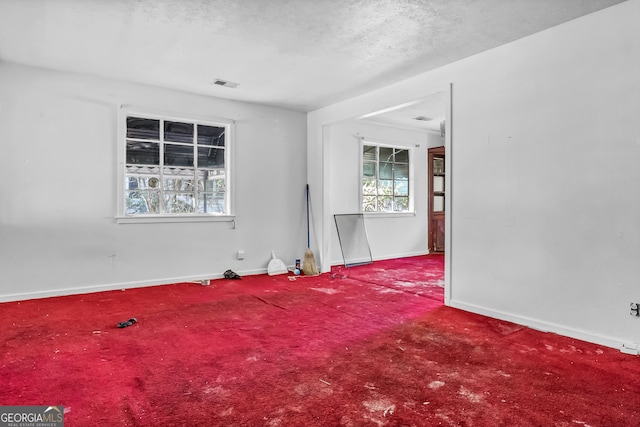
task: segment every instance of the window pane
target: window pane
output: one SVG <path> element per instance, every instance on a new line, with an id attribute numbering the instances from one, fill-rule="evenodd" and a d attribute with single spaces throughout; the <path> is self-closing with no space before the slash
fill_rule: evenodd
<path id="1" fill-rule="evenodd" d="M 436 212 L 440 212 L 444 211 L 444 196 L 434 196 L 433 201 L 433 211 Z"/>
<path id="2" fill-rule="evenodd" d="M 409 192 L 409 188 L 408 181 L 395 181 L 394 184 L 394 195 L 404 196 L 408 196 Z"/>
<path id="3" fill-rule="evenodd" d="M 197 141 L 199 145 L 206 145 L 224 147 L 225 145 L 225 141 L 226 127 L 216 127 L 212 126 L 198 125 L 197 129 L 198 133 Z"/>
<path id="4" fill-rule="evenodd" d="M 399 212 L 401 212 L 408 211 L 409 207 L 409 198 L 407 197 L 396 197 L 394 203 L 394 211 Z"/>
<path id="5" fill-rule="evenodd" d="M 433 174 L 444 174 L 444 159 L 442 158 L 434 158 L 433 161 L 433 165 L 432 170 Z"/>
<path id="6" fill-rule="evenodd" d="M 198 187 L 199 191 L 208 192 L 213 192 L 224 193 L 226 190 L 226 185 L 225 174 L 223 170 L 203 170 L 198 172 Z"/>
<path id="7" fill-rule="evenodd" d="M 376 163 L 366 162 L 363 165 L 363 176 L 368 177 L 375 177 L 376 171 Z"/>
<path id="8" fill-rule="evenodd" d="M 193 193 L 173 193 L 165 192 L 164 197 L 164 204 L 165 212 L 171 214 L 194 213 L 194 202 L 195 198 Z"/>
<path id="9" fill-rule="evenodd" d="M 125 214 L 129 215 L 144 214 L 159 214 L 159 193 L 154 191 L 125 191 Z"/>
<path id="10" fill-rule="evenodd" d="M 225 164 L 224 154 L 225 155 L 224 149 L 222 149 L 211 147 L 198 147 L 198 167 L 203 168 L 224 168 Z"/>
<path id="11" fill-rule="evenodd" d="M 170 178 L 164 177 L 164 189 L 168 191 L 188 191 L 193 190 L 193 179 L 188 179 L 173 177 L 168 177 Z"/>
<path id="12" fill-rule="evenodd" d="M 395 154 L 395 162 L 404 163 L 408 163 L 409 161 L 409 151 L 407 150 L 400 150 L 396 149 Z"/>
<path id="13" fill-rule="evenodd" d="M 170 144 L 165 144 L 164 149 L 164 165 L 194 167 L 194 158 L 193 147 L 189 146 Z"/>
<path id="14" fill-rule="evenodd" d="M 363 207 L 362 207 L 364 212 L 375 212 L 376 210 L 376 197 L 374 196 L 366 196 L 364 197 L 363 198 Z"/>
<path id="15" fill-rule="evenodd" d="M 378 183 L 378 195 L 392 195 L 393 193 L 393 180 L 379 180 Z"/>
<path id="16" fill-rule="evenodd" d="M 136 164 L 159 165 L 159 144 L 152 142 L 137 142 L 127 141 L 126 152 L 126 164 Z"/>
<path id="17" fill-rule="evenodd" d="M 376 146 L 363 145 L 363 159 L 364 161 L 377 162 L 376 150 Z"/>
<path id="18" fill-rule="evenodd" d="M 378 211 L 391 211 L 392 209 L 392 203 L 393 197 L 389 196 L 381 196 L 383 197 L 378 197 Z"/>
<path id="19" fill-rule="evenodd" d="M 363 183 L 362 189 L 363 195 L 376 195 L 377 193 L 377 188 L 376 183 L 378 182 L 374 179 L 370 178 L 365 178 L 364 177 L 362 185 Z"/>
<path id="20" fill-rule="evenodd" d="M 433 191 L 436 192 L 444 192 L 445 190 L 445 177 L 443 176 L 434 176 L 433 179 Z"/>
<path id="21" fill-rule="evenodd" d="M 164 124 L 164 140 L 167 141 L 176 142 L 193 143 L 193 123 L 188 123 L 165 121 Z"/>
<path id="22" fill-rule="evenodd" d="M 393 160 L 393 148 L 380 147 L 379 150 L 379 161 L 382 162 L 392 162 Z"/>
<path id="23" fill-rule="evenodd" d="M 393 163 L 381 162 L 379 166 L 379 177 L 382 179 L 392 179 L 393 177 Z"/>
<path id="24" fill-rule="evenodd" d="M 206 213 L 221 214 L 225 213 L 225 193 L 210 193 L 200 193 L 198 203 L 198 213 Z"/>
<path id="25" fill-rule="evenodd" d="M 127 138 L 148 139 L 159 140 L 159 120 L 150 119 L 133 117 L 127 117 L 127 131 L 126 136 Z"/>
<path id="26" fill-rule="evenodd" d="M 147 175 L 127 175 L 125 182 L 125 190 L 142 190 L 157 189 L 159 186 L 159 176 Z"/>
<path id="27" fill-rule="evenodd" d="M 180 192 L 187 191 L 193 191 L 194 179 L 194 170 L 190 168 L 185 169 L 179 168 L 163 168 L 163 189 L 169 191 L 176 191 Z"/>
<path id="28" fill-rule="evenodd" d="M 402 179 L 407 180 L 409 177 L 409 165 L 407 164 L 395 164 L 394 167 L 394 178 L 397 179 Z"/>

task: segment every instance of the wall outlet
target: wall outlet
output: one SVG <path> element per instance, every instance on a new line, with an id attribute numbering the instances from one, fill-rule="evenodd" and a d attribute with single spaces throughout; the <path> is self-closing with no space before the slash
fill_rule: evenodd
<path id="1" fill-rule="evenodd" d="M 245 254 L 244 250 L 238 250 L 237 253 L 237 259 L 239 260 L 243 260 L 245 256 Z"/>
<path id="2" fill-rule="evenodd" d="M 640 303 L 631 302 L 630 305 L 630 315 L 637 317 L 640 317 Z"/>

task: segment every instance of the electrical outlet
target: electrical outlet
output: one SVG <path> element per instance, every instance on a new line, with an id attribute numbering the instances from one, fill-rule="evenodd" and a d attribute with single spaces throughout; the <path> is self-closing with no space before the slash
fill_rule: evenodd
<path id="1" fill-rule="evenodd" d="M 243 260 L 245 258 L 245 254 L 244 250 L 238 250 L 237 253 L 237 259 L 239 260 Z"/>
<path id="2" fill-rule="evenodd" d="M 630 315 L 637 317 L 640 317 L 640 303 L 636 303 L 632 302 L 630 304 Z"/>

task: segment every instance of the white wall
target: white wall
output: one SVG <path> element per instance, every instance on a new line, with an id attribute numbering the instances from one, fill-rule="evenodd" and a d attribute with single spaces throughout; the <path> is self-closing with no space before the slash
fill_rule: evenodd
<path id="1" fill-rule="evenodd" d="M 427 230 L 427 148 L 443 145 L 443 138 L 437 133 L 376 125 L 356 120 L 352 120 L 329 125 L 325 130 L 325 148 L 328 152 L 329 160 L 327 182 L 329 194 L 331 214 L 358 213 L 360 209 L 359 199 L 361 156 L 361 138 L 406 147 L 412 150 L 413 166 L 413 186 L 410 190 L 414 193 L 415 203 L 415 214 L 366 214 L 365 224 L 373 259 L 385 259 L 419 255 L 428 253 Z M 330 259 L 332 265 L 338 265 L 343 263 L 335 224 L 331 231 Z"/>
<path id="2" fill-rule="evenodd" d="M 89 77 L 0 63 L 0 267 L 0 300 L 7 300 L 164 283 L 220 276 L 228 268 L 242 275 L 265 272 L 272 248 L 288 265 L 301 258 L 306 247 L 305 185 L 306 181 L 306 114 L 298 112 Z M 235 162 L 236 228 L 230 222 L 139 224 L 116 224 L 116 117 L 119 104 L 177 113 L 229 118 L 236 121 Z M 237 249 L 244 249 L 247 257 L 242 261 L 234 259 Z"/>
<path id="3" fill-rule="evenodd" d="M 453 82 L 452 140 L 446 149 L 451 162 L 450 250 L 447 255 L 450 305 L 614 347 L 640 344 L 640 320 L 629 315 L 629 302 L 640 301 L 640 103 L 640 36 L 640 0 L 631 0 L 383 89 L 314 112 L 309 115 L 309 153 L 323 149 L 317 130 L 329 123 L 414 99 L 447 82 Z M 310 182 L 326 180 L 327 163 L 317 166 L 309 165 Z"/>

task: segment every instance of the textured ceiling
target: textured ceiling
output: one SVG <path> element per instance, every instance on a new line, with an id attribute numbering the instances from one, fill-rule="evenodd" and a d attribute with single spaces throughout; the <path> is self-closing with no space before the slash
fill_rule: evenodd
<path id="1" fill-rule="evenodd" d="M 617 3 L 622 0 L 243 0 L 0 0 L 0 60 L 60 70 L 74 71 L 226 98 L 267 104 L 308 111 L 367 92 L 517 39 Z M 217 78 L 239 83 L 234 89 L 211 84 Z"/>

